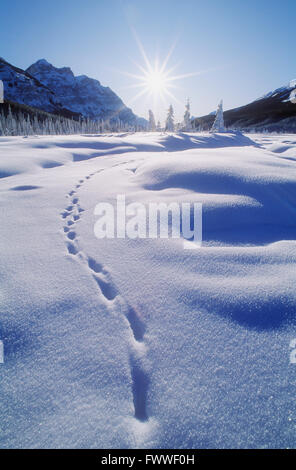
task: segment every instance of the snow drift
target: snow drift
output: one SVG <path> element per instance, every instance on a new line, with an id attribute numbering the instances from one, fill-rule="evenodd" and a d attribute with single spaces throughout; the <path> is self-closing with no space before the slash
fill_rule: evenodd
<path id="1" fill-rule="evenodd" d="M 128 447 L 157 448 L 270 448 L 295 446 L 295 365 L 289 363 L 290 341 L 296 337 L 295 305 L 296 209 L 295 138 L 288 136 L 268 137 L 256 134 L 253 140 L 239 134 L 167 134 L 152 133 L 91 136 L 0 138 L 1 208 L 1 294 L 0 339 L 4 342 L 5 362 L 0 364 L 1 384 L 0 447 L 57 448 L 124 448 Z M 128 202 L 203 202 L 203 247 L 188 253 L 180 239 L 98 239 L 94 236 L 95 206 L 99 201 L 114 202 L 118 194 L 125 194 Z"/>

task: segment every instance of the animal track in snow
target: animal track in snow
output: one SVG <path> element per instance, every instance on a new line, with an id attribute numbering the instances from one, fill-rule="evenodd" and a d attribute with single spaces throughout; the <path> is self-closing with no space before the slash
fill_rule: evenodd
<path id="1" fill-rule="evenodd" d="M 128 308 L 126 316 L 127 319 L 133 332 L 133 335 L 136 341 L 141 342 L 142 342 L 144 337 L 145 331 L 145 327 L 136 311 L 129 305 L 127 305 Z"/>
<path id="2" fill-rule="evenodd" d="M 133 402 L 134 402 L 135 416 L 138 420 L 143 422 L 148 420 L 147 409 L 147 397 L 149 385 L 149 378 L 147 374 L 143 368 L 142 368 L 140 360 L 134 358 L 132 354 L 130 357 L 130 363 L 132 380 Z"/>
<path id="3" fill-rule="evenodd" d="M 75 256 L 79 253 L 79 260 L 89 271 L 97 285 L 100 293 L 107 302 L 107 307 L 112 305 L 112 310 L 123 316 L 127 322 L 132 335 L 129 345 L 129 355 L 130 371 L 132 383 L 132 390 L 134 409 L 134 416 L 138 421 L 143 422 L 148 421 L 147 400 L 149 385 L 149 377 L 143 364 L 143 357 L 139 352 L 143 350 L 141 345 L 144 341 L 145 330 L 145 326 L 136 310 L 127 303 L 116 287 L 107 269 L 99 262 L 83 253 L 79 246 L 75 230 L 75 226 L 84 210 L 79 204 L 79 197 L 76 196 L 77 191 L 84 183 L 89 181 L 95 175 L 105 170 L 103 168 L 89 174 L 83 179 L 81 178 L 75 188 L 66 195 L 67 198 L 71 198 L 71 204 L 67 206 L 61 214 L 62 219 L 65 224 L 63 228 L 68 255 Z M 113 166 L 123 165 L 131 162 L 124 162 Z"/>
<path id="4" fill-rule="evenodd" d="M 69 254 L 74 255 L 75 255 L 79 252 L 78 251 L 76 247 L 73 243 L 69 242 L 67 243 L 67 247 Z"/>
<path id="5" fill-rule="evenodd" d="M 105 298 L 110 301 L 114 300 L 117 295 L 117 291 L 114 286 L 100 277 L 96 275 L 93 276 L 101 291 Z"/>
<path id="6" fill-rule="evenodd" d="M 92 258 L 88 258 L 88 265 L 90 269 L 96 273 L 99 273 L 103 271 L 103 269 L 102 265 L 97 262 L 97 261 Z"/>
<path id="7" fill-rule="evenodd" d="M 74 240 L 76 237 L 76 233 L 73 231 L 69 231 L 71 232 L 68 232 L 67 236 L 70 240 Z"/>

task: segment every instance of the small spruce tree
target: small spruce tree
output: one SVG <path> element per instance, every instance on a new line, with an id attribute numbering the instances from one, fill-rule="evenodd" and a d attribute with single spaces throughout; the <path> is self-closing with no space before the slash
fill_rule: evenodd
<path id="1" fill-rule="evenodd" d="M 221 100 L 218 106 L 218 107 L 215 119 L 212 127 L 211 130 L 212 133 L 219 132 L 225 132 L 224 122 L 223 115 L 223 101 Z"/>
<path id="2" fill-rule="evenodd" d="M 192 130 L 191 122 L 190 107 L 190 103 L 188 98 L 186 105 L 185 106 L 184 123 L 184 130 L 188 132 L 191 130 Z"/>
<path id="3" fill-rule="evenodd" d="M 165 131 L 172 132 L 174 132 L 175 127 L 174 122 L 174 114 L 173 107 L 174 106 L 170 105 L 168 111 L 168 113 L 165 126 Z"/>
<path id="4" fill-rule="evenodd" d="M 149 110 L 149 131 L 154 132 L 155 132 L 156 128 L 155 120 L 154 115 L 152 111 L 153 110 Z"/>

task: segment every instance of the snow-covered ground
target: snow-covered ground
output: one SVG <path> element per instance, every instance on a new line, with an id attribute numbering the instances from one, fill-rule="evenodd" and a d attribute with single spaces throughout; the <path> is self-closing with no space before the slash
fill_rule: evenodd
<path id="1" fill-rule="evenodd" d="M 169 135 L 152 133 L 99 136 L 21 137 L 0 138 L 1 271 L 0 312 L 0 338 L 4 344 L 4 363 L 0 365 L 0 447 L 5 448 L 126 448 L 130 447 L 153 448 L 255 448 L 296 447 L 296 364 L 290 364 L 290 341 L 296 337 L 296 136 L 183 134 Z M 115 202 L 117 194 L 125 194 L 128 202 L 203 202 L 203 247 L 184 251 L 182 239 L 97 239 L 94 234 L 95 206 L 100 202 Z"/>

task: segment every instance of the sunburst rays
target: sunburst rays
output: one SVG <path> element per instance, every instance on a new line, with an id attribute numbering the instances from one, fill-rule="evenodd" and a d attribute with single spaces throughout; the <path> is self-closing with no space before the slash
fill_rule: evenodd
<path id="1" fill-rule="evenodd" d="M 204 71 L 185 73 L 177 75 L 175 72 L 178 67 L 178 65 L 169 68 L 168 65 L 176 46 L 177 41 L 174 42 L 168 52 L 164 60 L 161 63 L 157 57 L 152 63 L 149 59 L 143 45 L 135 31 L 133 31 L 134 37 L 140 52 L 143 59 L 143 64 L 140 64 L 133 61 L 140 73 L 121 72 L 136 81 L 134 83 L 126 87 L 127 88 L 137 90 L 128 103 L 129 106 L 141 98 L 145 98 L 149 99 L 149 103 L 157 109 L 161 104 L 167 106 L 170 101 L 182 104 L 176 96 L 176 90 L 181 89 L 174 83 L 180 80 L 199 75 L 205 72 Z"/>

